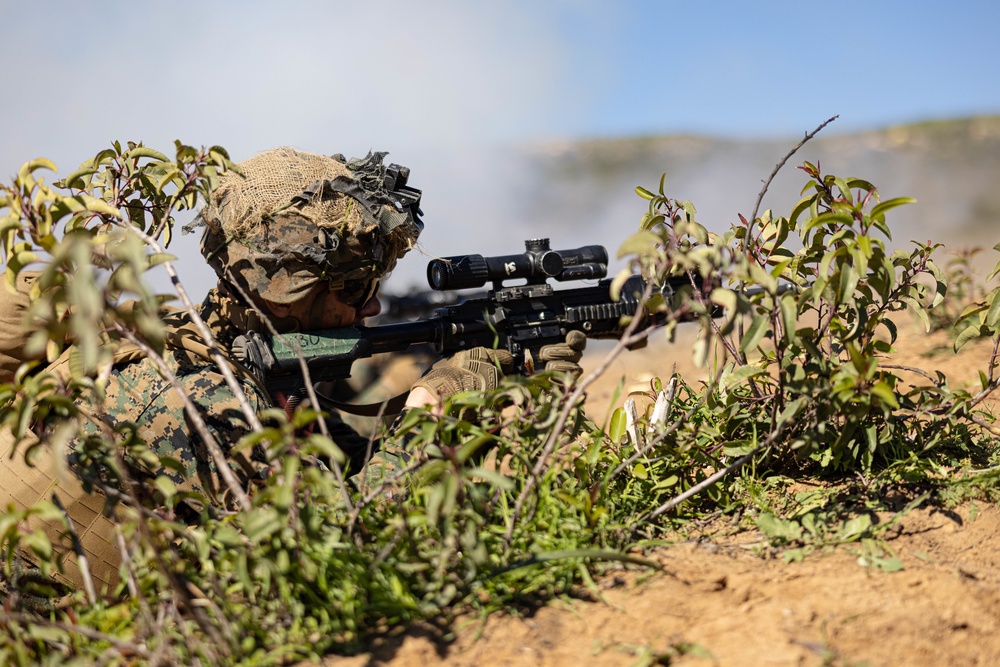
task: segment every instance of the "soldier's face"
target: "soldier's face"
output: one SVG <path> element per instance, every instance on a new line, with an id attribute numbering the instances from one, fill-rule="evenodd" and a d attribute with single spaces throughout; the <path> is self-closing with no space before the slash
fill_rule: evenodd
<path id="1" fill-rule="evenodd" d="M 280 329 L 289 329 L 296 328 L 301 331 L 335 328 L 364 324 L 365 318 L 377 316 L 381 311 L 381 304 L 376 294 L 369 298 L 366 302 L 359 306 L 346 303 L 339 291 L 330 290 L 327 283 L 319 283 L 301 299 L 290 304 L 267 303 L 269 310 L 283 322 L 276 323 Z M 286 321 L 289 326 L 281 327 Z"/>

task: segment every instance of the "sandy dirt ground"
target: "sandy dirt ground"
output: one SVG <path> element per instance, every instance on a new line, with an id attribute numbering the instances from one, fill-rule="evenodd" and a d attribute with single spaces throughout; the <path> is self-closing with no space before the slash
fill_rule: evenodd
<path id="1" fill-rule="evenodd" d="M 599 580 L 600 596 L 551 602 L 524 616 L 494 615 L 484 625 L 472 619 L 455 625 L 456 639 L 448 644 L 437 640 L 433 632 L 417 627 L 362 656 L 327 659 L 326 665 L 374 665 L 469 666 L 534 665 L 547 667 L 651 665 L 871 665 L 1000 665 L 1000 506 L 970 503 L 951 510 L 919 508 L 904 516 L 891 531 L 886 544 L 904 564 L 902 571 L 886 572 L 861 565 L 857 544 L 810 554 L 801 562 L 788 563 L 765 547 L 761 535 L 752 531 L 665 548 L 652 555 L 664 568 L 656 573 L 626 571 L 610 573 Z M 691 367 L 685 335 L 672 347 L 661 341 L 617 359 L 588 396 L 588 411 L 600 423 L 620 382 L 626 390 L 646 388 L 652 375 L 668 376 L 673 365 L 695 382 L 704 373 Z M 893 362 L 946 372 L 953 383 L 971 383 L 986 365 L 992 349 L 985 343 L 971 345 L 958 357 L 948 352 L 945 336 L 908 332 Z M 591 350 L 584 363 L 591 370 L 602 360 L 599 351 Z"/>

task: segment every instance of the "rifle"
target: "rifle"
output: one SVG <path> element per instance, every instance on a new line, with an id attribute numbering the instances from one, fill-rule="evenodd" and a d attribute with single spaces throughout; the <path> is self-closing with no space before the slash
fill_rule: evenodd
<path id="1" fill-rule="evenodd" d="M 457 290 L 435 290 L 431 289 L 419 290 L 412 289 L 404 294 L 388 294 L 384 293 L 379 295 L 382 306 L 381 313 L 373 319 L 376 325 L 380 325 L 424 319 L 435 316 L 440 309 L 447 306 L 453 305 L 463 300 L 485 298 L 489 296 L 485 290 L 471 293 L 463 293 Z"/>
<path id="2" fill-rule="evenodd" d="M 431 289 L 441 291 L 480 288 L 492 281 L 492 288 L 485 297 L 468 299 L 439 308 L 435 316 L 420 320 L 368 327 L 360 326 L 286 334 L 279 338 L 253 332 L 237 338 L 233 346 L 233 356 L 261 378 L 269 391 L 291 393 L 303 386 L 299 357 L 305 358 L 313 383 L 350 377 L 352 363 L 378 353 L 403 351 L 412 345 L 431 343 L 438 354 L 446 355 L 473 347 L 503 348 L 513 355 L 517 372 L 528 373 L 527 352 L 535 359 L 542 346 L 563 342 L 568 331 L 580 330 L 589 338 L 619 338 L 624 331 L 623 318 L 636 315 L 647 283 L 635 274 L 624 283 L 618 301 L 611 298 L 611 279 L 606 279 L 608 256 L 605 248 L 596 244 L 568 250 L 550 250 L 548 238 L 527 240 L 523 254 L 492 257 L 465 255 L 432 260 L 426 269 Z M 559 281 L 600 279 L 596 285 L 555 291 L 548 279 Z M 691 282 L 682 275 L 655 290 L 669 301 L 677 289 Z M 647 327 L 662 323 L 666 316 L 645 314 L 642 326 Z M 525 279 L 524 285 L 504 286 L 505 280 Z"/>

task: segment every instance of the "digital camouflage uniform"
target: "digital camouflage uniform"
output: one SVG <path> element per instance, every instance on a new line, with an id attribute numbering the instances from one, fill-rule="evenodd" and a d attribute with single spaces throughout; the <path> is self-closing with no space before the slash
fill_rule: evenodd
<path id="1" fill-rule="evenodd" d="M 143 358 L 114 368 L 110 375 L 101 409 L 106 413 L 105 421 L 113 427 L 134 423 L 137 435 L 159 457 L 170 458 L 183 465 L 178 469 L 168 467 L 157 470 L 147 470 L 141 461 L 126 459 L 133 474 L 141 476 L 166 475 L 180 491 L 198 493 L 213 505 L 228 506 L 233 503 L 225 494 L 226 487 L 219 477 L 213 460 L 199 434 L 189 424 L 181 398 L 169 380 L 162 376 L 155 360 Z M 268 467 L 263 453 L 258 450 L 233 454 L 230 450 L 240 438 L 252 430 L 241 407 L 214 361 L 184 349 L 168 346 L 162 356 L 164 362 L 192 402 L 199 407 L 208 430 L 227 455 L 232 470 L 245 490 L 250 491 L 252 483 L 265 479 Z M 213 290 L 203 305 L 201 315 L 221 346 L 235 335 L 230 324 L 218 316 L 218 294 Z M 270 405 L 252 378 L 236 374 L 255 414 Z M 168 330 L 191 328 L 187 314 L 179 310 L 163 318 Z M 96 432 L 96 425 L 88 424 L 88 431 Z M 74 463 L 75 451 L 69 459 Z"/>
<path id="2" fill-rule="evenodd" d="M 238 173 L 226 173 L 197 220 L 206 227 L 201 250 L 220 278 L 219 288 L 209 293 L 200 313 L 224 352 L 228 351 L 235 337 L 252 328 L 263 330 L 261 320 L 247 299 L 260 298 L 276 303 L 294 303 L 322 281 L 342 295 L 345 303 L 362 303 L 375 293 L 378 282 L 414 244 L 422 227 L 418 217 L 419 191 L 404 187 L 408 174 L 386 169 L 380 152 L 352 162 L 281 147 L 240 163 Z M 112 428 L 123 428 L 116 437 L 123 438 L 135 424 L 135 435 L 161 458 L 179 463 L 151 470 L 145 461 L 126 459 L 130 476 L 143 480 L 164 474 L 180 491 L 195 494 L 178 507 L 182 513 L 200 511 L 198 498 L 208 502 L 208 509 L 233 505 L 206 446 L 188 420 L 182 399 L 154 360 L 138 357 L 114 365 L 101 405 L 80 404 L 82 409 Z M 120 559 L 114 520 L 106 515 L 107 498 L 89 486 L 95 478 L 115 486 L 99 463 L 92 461 L 85 440 L 70 442 L 69 473 L 44 442 L 29 466 L 22 455 L 11 456 L 11 439 L 0 436 L 0 506 L 22 510 L 57 495 L 79 536 L 95 583 L 108 588 L 117 584 Z M 239 403 L 206 351 L 186 345 L 168 345 L 162 360 L 197 407 L 243 489 L 249 492 L 267 476 L 268 464 L 262 450 L 231 452 L 238 440 L 252 430 Z M 359 470 L 370 442 L 332 415 L 327 424 L 332 438 L 350 457 L 349 470 Z M 254 411 L 272 407 L 272 399 L 254 378 L 239 372 L 235 373 Z M 26 528 L 45 531 L 63 554 L 73 554 L 57 522 L 31 519 Z M 166 317 L 167 330 L 200 340 L 183 312 Z M 74 557 L 67 558 L 66 579 L 77 588 L 83 582 Z M 157 502 L 151 484 L 139 486 L 151 504 Z M 291 330 L 288 322 L 275 322 L 281 330 Z M 97 424 L 86 424 L 85 432 L 96 432 Z"/>
<path id="3" fill-rule="evenodd" d="M 347 303 L 362 304 L 376 292 L 378 282 L 415 243 L 422 226 L 419 220 L 419 191 L 404 187 L 406 178 L 389 180 L 379 152 L 351 162 L 283 148 L 264 153 L 240 164 L 240 175 L 226 174 L 198 218 L 206 227 L 201 251 L 220 277 L 219 287 L 208 295 L 200 312 L 223 352 L 230 349 L 235 337 L 250 330 L 263 331 L 262 324 L 248 300 L 286 304 L 295 303 L 323 281 Z M 107 383 L 106 398 L 100 405 L 80 405 L 108 426 L 120 428 L 119 438 L 135 424 L 135 435 L 163 460 L 172 460 L 181 466 L 151 469 L 141 460 L 126 460 L 130 475 L 141 480 L 165 474 L 179 490 L 195 494 L 178 508 L 194 512 L 232 505 L 205 444 L 189 423 L 182 401 L 155 361 L 139 356 L 115 364 Z M 79 537 L 96 584 L 109 589 L 117 583 L 120 559 L 114 519 L 115 506 L 102 495 L 83 485 L 94 477 L 103 477 L 100 466 L 91 466 L 85 441 L 70 443 L 69 469 L 55 456 L 49 443 L 42 444 L 32 466 L 20 454 L 11 457 L 11 445 L 0 432 L 0 508 L 12 503 L 20 510 L 57 494 Z M 162 360 L 197 407 L 241 486 L 249 493 L 267 476 L 268 463 L 262 450 L 231 452 L 234 445 L 251 430 L 241 407 L 216 366 L 202 348 L 185 343 L 168 345 Z M 462 390 L 491 390 L 510 366 L 510 353 L 475 348 L 438 362 L 418 383 L 432 395 L 447 396 Z M 327 420 L 332 440 L 350 457 L 349 472 L 360 470 L 372 444 L 334 415 Z M 377 484 L 384 473 L 408 464 L 408 456 L 394 441 L 366 464 L 365 484 Z M 245 372 L 235 372 L 254 411 L 272 407 L 272 399 L 256 380 Z M 27 528 L 46 531 L 61 554 L 73 554 L 56 522 L 30 521 Z M 181 342 L 198 338 L 183 312 L 167 316 L 168 331 L 181 334 Z M 577 361 L 583 346 L 553 345 L 559 359 Z M 68 557 L 65 577 L 72 586 L 81 586 L 81 575 L 74 557 Z M 275 322 L 283 332 L 303 323 Z M 156 505 L 155 492 L 149 491 L 146 501 Z"/>
<path id="4" fill-rule="evenodd" d="M 137 434 L 158 457 L 168 457 L 182 464 L 181 471 L 170 467 L 147 471 L 140 461 L 127 461 L 135 473 L 143 476 L 166 475 L 180 491 L 197 494 L 216 506 L 233 506 L 211 456 L 197 431 L 189 425 L 182 400 L 170 382 L 162 377 L 155 362 L 145 358 L 114 368 L 109 380 L 103 405 L 112 426 L 135 424 Z M 213 360 L 184 349 L 171 349 L 169 345 L 162 358 L 191 401 L 199 407 L 207 428 L 228 458 L 231 469 L 245 491 L 249 492 L 266 478 L 269 468 L 265 452 L 259 447 L 249 452 L 231 452 L 235 444 L 252 430 L 240 405 Z M 227 296 L 224 289 L 212 289 L 203 303 L 200 314 L 222 350 L 228 350 L 237 336 L 246 333 L 227 317 L 237 313 L 242 320 L 246 309 Z M 345 424 L 334 414 L 326 420 L 332 440 L 353 460 L 355 473 L 360 467 L 368 441 Z M 244 373 L 236 372 L 237 377 L 252 409 L 257 413 L 272 406 L 271 398 L 256 380 Z M 181 310 L 164 318 L 168 330 L 191 330 L 189 319 Z"/>
<path id="5" fill-rule="evenodd" d="M 145 357 L 115 366 L 108 379 L 104 401 L 98 408 L 84 401 L 81 407 L 113 428 L 135 424 L 135 434 L 158 456 L 181 464 L 151 469 L 143 462 L 124 456 L 131 478 L 143 483 L 161 475 L 171 479 L 177 490 L 191 496 L 176 507 L 182 518 L 196 519 L 204 501 L 208 507 L 236 508 L 200 435 L 190 426 L 181 398 L 154 361 Z M 209 431 L 227 456 L 230 467 L 243 490 L 250 494 L 265 480 L 270 466 L 262 449 L 233 453 L 232 447 L 252 430 L 238 401 L 213 361 L 187 349 L 168 346 L 161 359 L 199 411 Z M 114 525 L 103 516 L 105 497 L 98 493 L 87 493 L 72 479 L 56 482 L 56 475 L 42 465 L 21 470 L 22 474 L 0 491 L 0 499 L 13 502 L 22 509 L 57 492 L 82 541 L 89 558 L 89 569 L 97 586 L 114 586 L 118 581 L 117 568 L 121 558 L 114 543 Z M 222 349 L 228 349 L 235 337 L 243 333 L 226 315 L 244 319 L 246 310 L 225 295 L 225 289 L 211 289 L 199 312 Z M 348 471 L 360 471 L 370 442 L 333 414 L 325 420 L 332 439 L 349 457 Z M 272 406 L 271 398 L 256 380 L 237 371 L 236 375 L 253 411 L 258 412 Z M 115 482 L 97 468 L 83 465 L 82 441 L 70 442 L 69 467 L 82 477 L 97 478 L 114 488 Z M 189 318 L 183 311 L 176 311 L 163 318 L 169 330 L 192 334 Z M 31 567 L 30 560 L 18 559 L 13 576 L 33 578 L 45 586 L 52 586 Z M 74 560 L 66 564 L 66 582 L 78 587 L 83 584 Z M 392 454 L 380 456 L 375 467 L 378 474 L 399 464 Z M 58 528 L 50 524 L 34 526 L 45 531 L 54 542 L 62 542 Z M 26 485 L 39 491 L 27 498 L 16 490 L 32 474 Z M 21 597 L 22 602 L 42 607 L 46 596 Z M 152 484 L 140 484 L 137 492 L 151 494 Z M 84 432 L 96 433 L 96 424 L 85 423 Z M 0 576 L 0 601 L 6 596 L 5 583 Z M 5 492 L 11 493 L 11 498 L 2 498 Z M 7 465 L 19 462 L 16 456 Z"/>

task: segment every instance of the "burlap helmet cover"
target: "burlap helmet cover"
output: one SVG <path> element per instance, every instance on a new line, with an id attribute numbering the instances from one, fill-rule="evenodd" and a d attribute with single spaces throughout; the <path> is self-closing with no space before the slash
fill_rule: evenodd
<path id="1" fill-rule="evenodd" d="M 328 281 L 332 290 L 361 283 L 369 285 L 392 269 L 398 259 L 413 247 L 422 228 L 410 210 L 395 206 L 382 187 L 384 153 L 374 153 L 363 159 L 345 163 L 333 158 L 285 147 L 267 151 L 237 165 L 241 173 L 225 173 L 198 220 L 207 226 L 202 241 L 202 252 L 219 277 L 233 281 L 249 293 L 277 303 L 291 303 L 303 297 L 318 281 Z"/>

